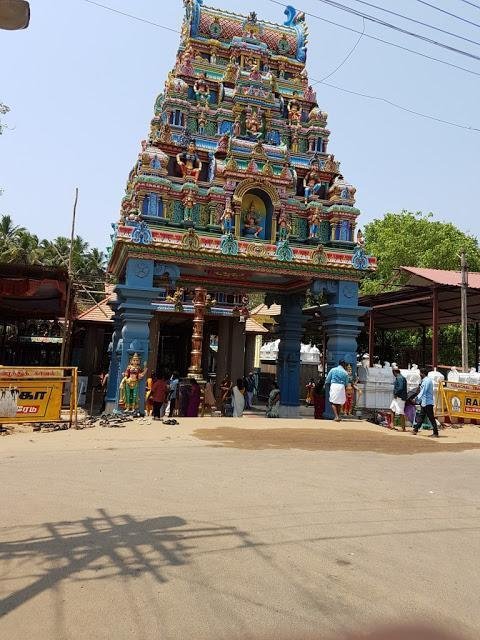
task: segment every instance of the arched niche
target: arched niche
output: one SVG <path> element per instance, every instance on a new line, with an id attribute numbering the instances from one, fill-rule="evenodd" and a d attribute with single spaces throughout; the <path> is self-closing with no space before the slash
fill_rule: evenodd
<path id="1" fill-rule="evenodd" d="M 265 185 L 251 181 L 243 181 L 237 188 L 234 194 L 234 201 L 236 205 L 236 210 L 240 212 L 239 236 L 245 238 L 271 240 L 274 227 L 275 211 L 280 206 L 280 202 L 277 192 L 269 185 Z"/>

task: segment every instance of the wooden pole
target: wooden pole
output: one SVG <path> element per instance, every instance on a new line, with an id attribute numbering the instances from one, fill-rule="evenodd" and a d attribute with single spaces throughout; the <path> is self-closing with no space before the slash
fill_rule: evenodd
<path id="1" fill-rule="evenodd" d="M 60 359 L 60 365 L 64 366 L 67 353 L 67 346 L 69 341 L 70 325 L 71 302 L 72 284 L 73 271 L 72 267 L 73 257 L 73 245 L 75 229 L 76 210 L 78 199 L 78 187 L 75 188 L 75 197 L 72 215 L 72 220 L 68 269 L 67 297 L 66 301 L 65 314 L 64 328 L 62 340 Z"/>
<path id="2" fill-rule="evenodd" d="M 480 326 L 478 322 L 475 325 L 475 366 L 477 373 L 479 370 L 479 361 L 480 339 Z"/>
<path id="3" fill-rule="evenodd" d="M 432 364 L 433 368 L 438 367 L 438 338 L 439 334 L 438 301 L 438 291 L 437 287 L 434 287 L 432 293 Z"/>
<path id="4" fill-rule="evenodd" d="M 468 372 L 468 317 L 467 304 L 468 282 L 468 270 L 465 253 L 463 250 L 461 253 L 461 273 L 462 277 L 461 286 L 461 333 L 462 339 L 461 343 L 462 347 L 462 368 L 464 372 Z"/>

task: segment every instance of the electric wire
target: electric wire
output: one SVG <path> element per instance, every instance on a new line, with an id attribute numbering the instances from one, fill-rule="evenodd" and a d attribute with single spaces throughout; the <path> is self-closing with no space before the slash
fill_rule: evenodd
<path id="1" fill-rule="evenodd" d="M 439 7 L 423 0 L 417 0 L 419 3 L 429 7 L 440 12 L 455 18 L 461 21 L 466 23 L 480 28 L 480 24 L 474 22 Z"/>
<path id="2" fill-rule="evenodd" d="M 402 14 L 396 12 L 371 3 L 364 0 L 352 0 L 358 3 L 375 9 L 414 23 L 445 34 L 465 41 L 480 46 L 480 42 L 475 41 L 463 36 L 430 24 Z"/>
<path id="3" fill-rule="evenodd" d="M 332 73 L 319 80 L 311 77 L 314 81 L 312 86 L 322 84 L 336 90 L 346 93 L 385 103 L 393 107 L 413 115 L 434 121 L 439 123 L 474 132 L 480 132 L 480 128 L 460 124 L 416 111 L 398 104 L 386 98 L 363 93 L 335 85 L 324 81 L 340 68 L 349 58 L 357 47 L 361 38 L 359 38 L 353 48 L 342 62 Z M 331 21 L 309 13 L 307 15 L 356 33 L 363 37 L 368 37 L 393 46 L 439 62 L 468 72 L 480 76 L 480 74 L 475 72 L 432 57 L 380 39 L 365 33 L 365 24 L 362 32 Z M 109 10 L 129 18 L 143 22 L 159 28 L 167 28 L 169 31 L 180 32 L 160 24 L 120 11 L 99 3 L 92 0 L 82 0 L 85 2 Z M 285 7 L 288 6 L 275 0 L 269 1 Z"/>
<path id="4" fill-rule="evenodd" d="M 312 76 L 311 79 L 316 81 L 311 85 L 313 86 L 321 84 L 345 93 L 351 94 L 384 103 L 403 111 L 413 115 L 432 120 L 437 122 L 473 132 L 480 133 L 480 129 L 469 125 L 465 125 L 420 112 L 398 104 L 386 98 L 356 91 L 320 80 L 316 80 Z"/>
<path id="5" fill-rule="evenodd" d="M 450 62 L 426 54 L 375 36 L 365 33 L 364 37 L 393 47 L 416 55 L 439 63 L 452 68 L 463 71 L 475 76 L 480 77 L 480 73 L 468 68 L 460 66 Z M 361 31 L 322 17 L 314 13 L 303 11 L 304 14 L 311 17 L 354 33 L 360 34 Z M 277 0 L 269 0 L 270 2 L 283 7 L 290 6 Z"/>
<path id="6" fill-rule="evenodd" d="M 457 54 L 477 60 L 480 60 L 480 56 L 474 54 L 438 41 L 423 35 L 408 30 L 365 13 L 356 9 L 347 6 L 333 0 L 316 0 L 316 1 L 360 17 L 384 27 L 389 28 L 399 33 L 418 39 L 427 43 L 447 50 Z"/>
<path id="7" fill-rule="evenodd" d="M 478 5 L 468 0 L 459 0 L 463 2 L 465 2 L 464 3 L 476 8 L 480 10 L 480 5 Z"/>
<path id="8" fill-rule="evenodd" d="M 130 18 L 134 20 L 154 26 L 175 33 L 179 34 L 181 32 L 179 30 L 139 17 L 132 14 L 127 13 L 106 5 L 100 3 L 93 0 L 82 0 L 86 3 L 100 7 L 104 9 L 123 16 Z"/>
<path id="9" fill-rule="evenodd" d="M 348 53 L 336 68 L 331 72 L 315 83 L 316 84 L 324 81 L 332 76 L 347 62 L 354 52 L 359 44 L 362 38 L 365 33 L 366 25 L 365 20 L 363 20 L 363 30 L 356 41 L 354 45 Z"/>

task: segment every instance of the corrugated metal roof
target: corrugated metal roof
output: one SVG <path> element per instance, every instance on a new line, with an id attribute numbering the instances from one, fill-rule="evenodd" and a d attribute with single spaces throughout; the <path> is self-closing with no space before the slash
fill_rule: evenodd
<path id="1" fill-rule="evenodd" d="M 450 286 L 461 287 L 462 275 L 460 271 L 455 271 L 435 269 L 426 268 L 408 267 L 403 266 L 399 268 L 410 277 L 407 284 L 411 285 L 424 286 L 430 284 L 436 284 L 446 286 Z M 468 287 L 474 289 L 480 289 L 480 272 L 468 272 Z"/>

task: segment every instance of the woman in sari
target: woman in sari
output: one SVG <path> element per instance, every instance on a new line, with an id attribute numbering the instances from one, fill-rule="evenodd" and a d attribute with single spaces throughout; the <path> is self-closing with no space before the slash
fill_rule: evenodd
<path id="1" fill-rule="evenodd" d="M 188 404 L 186 413 L 186 417 L 198 417 L 198 412 L 200 403 L 201 395 L 201 390 L 199 385 L 197 381 L 193 378 L 189 380 L 191 385 L 188 397 Z"/>
<path id="2" fill-rule="evenodd" d="M 269 394 L 267 406 L 266 417 L 271 418 L 279 418 L 280 396 L 280 390 L 277 381 L 273 381 L 273 387 Z"/>
<path id="3" fill-rule="evenodd" d="M 325 410 L 325 394 L 324 379 L 320 379 L 316 384 L 314 388 L 313 395 L 314 415 L 314 419 L 322 419 L 323 414 Z"/>
<path id="4" fill-rule="evenodd" d="M 233 417 L 242 417 L 245 405 L 245 399 L 244 395 L 245 391 L 243 380 L 239 377 L 235 386 L 233 387 L 232 392 Z"/>

